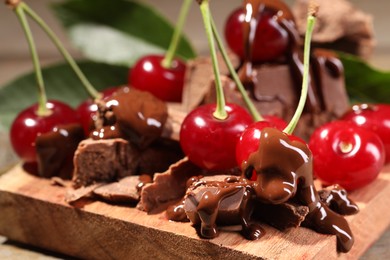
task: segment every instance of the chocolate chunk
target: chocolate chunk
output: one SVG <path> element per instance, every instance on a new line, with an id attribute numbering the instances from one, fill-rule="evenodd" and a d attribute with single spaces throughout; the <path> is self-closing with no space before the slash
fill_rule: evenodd
<path id="1" fill-rule="evenodd" d="M 86 186 L 98 182 L 110 182 L 115 181 L 126 176 L 133 175 L 138 165 L 138 157 L 139 155 L 137 150 L 125 140 L 118 138 L 117 139 L 99 140 L 95 140 L 89 139 L 85 140 L 80 143 L 74 156 L 74 164 L 75 166 L 73 178 L 73 183 L 74 187 Z"/>
<path id="2" fill-rule="evenodd" d="M 309 207 L 287 202 L 283 203 L 274 205 L 273 204 L 255 203 L 255 209 L 253 215 L 253 219 L 260 220 L 282 231 L 292 228 L 299 227 L 304 220 L 309 211 Z"/>
<path id="3" fill-rule="evenodd" d="M 38 162 L 39 174 L 42 177 L 49 178 L 55 176 L 65 179 L 69 179 L 72 177 L 73 167 L 73 156 L 80 141 L 84 140 L 84 133 L 80 124 L 71 124 L 69 125 L 59 126 L 53 129 L 53 131 L 39 135 L 36 139 L 36 149 Z"/>
<path id="4" fill-rule="evenodd" d="M 344 0 L 328 0 L 326 1 L 321 1 L 319 10 L 317 16 L 317 24 L 314 30 L 313 37 L 313 46 L 317 47 L 326 48 L 343 51 L 350 53 L 359 55 L 367 59 L 372 53 L 375 41 L 374 37 L 372 17 L 357 9 L 350 1 Z M 296 19 L 298 30 L 302 36 L 305 34 L 308 2 L 307 0 L 297 0 L 293 9 Z"/>
<path id="5" fill-rule="evenodd" d="M 123 87 L 107 99 L 98 102 L 98 119 L 95 123 L 96 130 L 92 132 L 91 137 L 95 139 L 123 138 L 135 144 L 142 149 L 146 148 L 147 146 L 161 136 L 164 126 L 168 116 L 166 104 L 149 93 L 133 89 L 127 87 Z"/>
<path id="6" fill-rule="evenodd" d="M 154 175 L 154 179 L 152 184 L 147 184 L 142 190 L 140 203 L 138 207 L 143 210 L 149 212 L 155 209 L 159 208 L 160 205 L 167 202 L 177 200 L 183 197 L 185 193 L 187 180 L 192 176 L 196 176 L 201 174 L 202 170 L 198 167 L 185 158 L 174 164 L 164 173 L 158 173 Z"/>
<path id="7" fill-rule="evenodd" d="M 188 112 L 192 111 L 196 107 L 203 102 L 204 97 L 208 92 L 214 77 L 213 72 L 212 65 L 210 57 L 200 57 L 193 60 L 189 61 L 187 65 L 184 87 L 183 92 L 183 99 L 182 103 L 183 111 Z M 221 56 L 222 55 L 218 55 L 218 63 L 220 66 L 220 73 L 224 75 L 228 75 L 228 70 Z M 230 54 L 229 57 L 234 67 L 238 66 L 239 62 L 238 57 L 234 55 Z"/>
<path id="8" fill-rule="evenodd" d="M 146 185 L 142 191 L 141 200 L 138 206 L 139 209 L 149 212 L 169 206 L 165 203 L 174 202 L 181 199 L 185 194 L 187 186 L 187 182 L 191 177 L 200 175 L 205 176 L 223 174 L 237 175 L 241 173 L 237 167 L 223 172 L 217 171 L 208 171 L 201 169 L 185 158 L 170 166 L 166 172 L 162 173 L 156 173 L 152 184 Z"/>
<path id="9" fill-rule="evenodd" d="M 104 183 L 97 183 L 90 185 L 85 187 L 85 186 L 74 189 L 67 190 L 65 194 L 65 201 L 70 204 L 74 203 L 84 198 L 92 198 L 94 194 L 93 195 L 93 191 L 97 188 L 102 185 L 104 185 Z"/>
<path id="10" fill-rule="evenodd" d="M 202 178 L 198 180 L 204 184 L 189 188 L 186 194 L 184 202 L 184 209 L 187 216 L 191 222 L 195 225 L 199 225 L 201 221 L 199 217 L 199 205 L 202 197 L 206 195 L 210 197 L 217 196 L 221 191 L 221 186 L 217 184 L 225 183 L 223 181 L 227 178 L 232 177 L 225 175 L 221 175 L 217 176 L 211 176 Z M 245 191 L 245 187 L 239 185 L 236 189 L 219 201 L 215 203 L 219 204 L 217 207 L 218 213 L 216 221 L 217 225 L 235 225 L 240 224 L 240 211 Z"/>
<path id="11" fill-rule="evenodd" d="M 149 180 L 146 180 L 145 176 L 132 176 L 128 176 L 116 182 L 105 185 L 100 186 L 93 190 L 94 195 L 107 201 L 115 203 L 138 203 L 140 196 L 139 191 L 139 187 L 147 183 L 149 183 L 153 180 L 149 177 L 151 176 L 146 176 Z"/>

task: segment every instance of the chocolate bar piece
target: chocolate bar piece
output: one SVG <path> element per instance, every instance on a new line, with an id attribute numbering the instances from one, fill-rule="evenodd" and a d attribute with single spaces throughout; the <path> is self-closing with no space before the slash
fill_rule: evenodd
<path id="1" fill-rule="evenodd" d="M 102 199 L 109 202 L 118 203 L 137 203 L 140 198 L 140 191 L 145 184 L 153 181 L 149 175 L 142 175 L 140 176 L 130 176 L 123 178 L 117 182 L 112 183 L 100 186 L 93 190 L 93 194 Z"/>
<path id="2" fill-rule="evenodd" d="M 98 182 L 112 182 L 124 177 L 134 174 L 138 164 L 138 150 L 136 149 L 125 140 L 120 138 L 115 139 L 99 140 L 86 139 L 80 143 L 74 155 L 74 163 L 75 167 L 72 181 L 76 188 L 89 185 Z"/>
<path id="3" fill-rule="evenodd" d="M 364 58 L 368 58 L 372 53 L 375 42 L 374 36 L 372 16 L 356 8 L 350 1 L 344 0 L 328 0 L 326 1 L 321 1 L 319 10 L 317 16 L 318 17 L 316 26 L 313 33 L 313 46 L 316 47 L 326 48 L 343 51 L 361 56 Z M 306 25 L 308 2 L 307 0 L 296 0 L 293 10 L 300 35 L 304 36 L 306 29 Z"/>

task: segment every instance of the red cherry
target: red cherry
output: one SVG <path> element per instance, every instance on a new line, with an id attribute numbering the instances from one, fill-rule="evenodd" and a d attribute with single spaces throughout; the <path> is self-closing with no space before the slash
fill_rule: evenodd
<path id="1" fill-rule="evenodd" d="M 265 9 L 260 15 L 259 13 L 260 18 L 257 25 L 252 48 L 252 62 L 262 62 L 273 61 L 285 53 L 288 47 L 289 43 L 288 33 L 278 23 L 274 18 L 275 12 L 270 10 Z M 241 7 L 232 12 L 227 21 L 225 27 L 225 37 L 228 45 L 232 50 L 235 53 L 243 60 L 245 59 L 245 51 L 243 29 L 243 25 L 245 17 L 245 12 Z"/>
<path id="2" fill-rule="evenodd" d="M 346 121 L 336 121 L 327 124 L 315 130 L 310 139 L 309 146 L 313 154 L 314 174 L 326 184 L 339 184 L 347 190 L 353 190 L 365 186 L 376 178 L 384 164 L 384 147 L 382 142 L 376 134 Z"/>
<path id="3" fill-rule="evenodd" d="M 284 120 L 279 118 L 275 116 L 263 116 L 265 120 L 263 121 L 256 122 L 249 126 L 241 135 L 237 144 L 236 149 L 236 160 L 237 164 L 241 166 L 243 162 L 247 160 L 252 153 L 258 150 L 260 140 L 260 136 L 261 130 L 267 127 L 274 127 L 280 130 L 282 130 L 288 125 Z"/>
<path id="4" fill-rule="evenodd" d="M 142 58 L 136 62 L 136 63 L 129 73 L 129 85 L 137 89 L 144 91 L 148 91 L 161 100 L 171 102 L 181 102 L 184 83 L 184 77 L 186 69 L 185 63 L 178 59 L 173 59 L 172 68 L 167 69 L 162 66 L 163 56 L 159 55 L 150 55 Z"/>
<path id="5" fill-rule="evenodd" d="M 380 104 L 372 105 L 362 104 L 353 106 L 351 111 L 345 114 L 342 118 L 342 120 L 350 121 L 363 128 L 367 129 L 376 133 L 380 138 L 384 144 L 386 157 L 385 162 L 388 163 L 390 162 L 390 105 Z"/>
<path id="6" fill-rule="evenodd" d="M 55 100 L 46 102 L 46 106 L 52 113 L 48 116 L 38 116 L 36 113 L 39 104 L 35 104 L 27 108 L 18 114 L 11 127 L 10 132 L 10 137 L 11 143 L 15 151 L 24 162 L 36 162 L 35 140 L 37 136 L 50 131 L 57 126 L 80 122 L 74 110 L 69 106 L 61 102 Z"/>
<path id="7" fill-rule="evenodd" d="M 243 108 L 234 104 L 229 104 L 225 106 L 228 116 L 225 120 L 221 120 L 217 119 L 213 116 L 216 106 L 215 104 L 209 104 L 199 107 L 189 113 L 182 123 L 180 134 L 180 143 L 184 152 L 192 162 L 202 168 L 213 170 L 217 169 L 219 170 L 232 168 L 237 166 L 235 159 L 235 154 L 236 144 L 241 134 L 253 121 L 248 112 Z"/>
<path id="8" fill-rule="evenodd" d="M 95 103 L 91 98 L 87 99 L 81 103 L 79 105 L 76 109 L 76 113 L 77 113 L 80 119 L 80 122 L 84 130 L 84 132 L 85 136 L 89 136 L 89 134 L 93 127 L 93 122 L 96 118 L 97 105 Z M 105 98 L 111 96 L 114 92 L 118 90 L 118 87 L 112 87 L 106 89 L 101 92 L 103 94 L 103 98 Z"/>

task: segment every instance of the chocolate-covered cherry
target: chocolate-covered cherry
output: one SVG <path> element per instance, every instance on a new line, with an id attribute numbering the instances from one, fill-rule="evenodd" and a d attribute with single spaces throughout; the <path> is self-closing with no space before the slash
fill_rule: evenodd
<path id="1" fill-rule="evenodd" d="M 327 124 L 315 130 L 310 139 L 309 146 L 312 152 L 314 159 L 314 174 L 326 184 L 339 184 L 347 190 L 354 190 L 362 187 L 373 181 L 377 177 L 383 166 L 385 158 L 384 153 L 384 146 L 377 134 L 357 126 L 355 124 L 345 121 L 336 121 Z"/>
<path id="2" fill-rule="evenodd" d="M 263 116 L 264 120 L 256 122 L 250 125 L 241 135 L 237 143 L 236 150 L 236 161 L 239 166 L 241 166 L 244 160 L 248 159 L 250 154 L 258 150 L 260 140 L 261 132 L 265 127 L 273 127 L 282 130 L 287 126 L 287 123 L 282 119 L 275 116 Z"/>
<path id="3" fill-rule="evenodd" d="M 289 44 L 288 33 L 278 23 L 275 18 L 276 11 L 265 9 L 258 15 L 259 18 L 253 40 L 251 60 L 253 62 L 262 62 L 273 61 L 285 53 Z M 245 12 L 241 7 L 232 12 L 227 21 L 225 27 L 225 37 L 228 45 L 243 61 L 245 58 L 245 47 L 243 29 L 243 24 L 245 21 Z"/>
<path id="4" fill-rule="evenodd" d="M 76 113 L 78 114 L 82 128 L 83 126 L 85 136 L 89 136 L 90 131 L 93 129 L 93 122 L 96 118 L 97 105 L 96 104 L 91 98 L 87 99 L 81 103 L 79 105 L 76 109 Z M 103 95 L 102 98 L 106 98 L 111 96 L 114 92 L 118 90 L 118 88 L 116 87 L 112 87 L 104 90 L 100 93 Z"/>
<path id="5" fill-rule="evenodd" d="M 36 156 L 35 143 L 36 137 L 41 134 L 51 131 L 54 127 L 67 124 L 78 123 L 78 118 L 74 110 L 69 106 L 61 102 L 52 100 L 46 103 L 46 107 L 50 112 L 50 114 L 45 116 L 40 116 L 37 114 L 38 104 L 33 105 L 20 112 L 13 122 L 10 131 L 10 139 L 14 150 L 21 159 L 25 162 L 36 162 L 37 158 Z"/>
<path id="6" fill-rule="evenodd" d="M 192 162 L 202 168 L 212 170 L 219 169 L 219 170 L 232 168 L 237 166 L 235 158 L 235 151 L 237 142 L 241 134 L 253 121 L 248 112 L 240 106 L 233 104 L 227 104 L 225 108 L 228 115 L 224 120 L 217 119 L 212 115 L 216 108 L 216 104 L 207 104 L 197 108 L 187 115 L 182 124 L 180 134 L 180 143 L 184 152 Z"/>
<path id="7" fill-rule="evenodd" d="M 390 105 L 382 104 L 374 104 L 370 105 L 366 104 L 362 104 L 358 105 L 354 105 L 351 111 L 348 112 L 340 119 L 350 121 L 359 126 L 368 130 L 375 132 L 379 136 L 383 143 L 385 148 L 386 159 L 386 163 L 390 163 Z"/>
<path id="8" fill-rule="evenodd" d="M 171 102 L 181 102 L 184 82 L 184 78 L 186 67 L 185 63 L 178 59 L 173 60 L 169 68 L 165 68 L 162 63 L 164 56 L 160 55 L 150 55 L 144 57 L 137 61 L 133 68 L 130 70 L 129 77 L 129 85 L 137 89 L 144 91 L 148 91 L 161 100 Z"/>

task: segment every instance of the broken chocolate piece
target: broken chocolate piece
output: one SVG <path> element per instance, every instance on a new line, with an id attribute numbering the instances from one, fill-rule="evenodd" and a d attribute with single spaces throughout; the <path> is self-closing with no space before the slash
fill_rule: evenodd
<path id="1" fill-rule="evenodd" d="M 316 47 L 326 48 L 343 51 L 361 56 L 364 58 L 368 58 L 372 53 L 375 43 L 372 18 L 370 15 L 364 13 L 356 8 L 350 1 L 344 0 L 328 0 L 326 1 L 321 1 L 320 7 L 317 16 L 317 24 L 313 33 L 313 46 Z M 306 30 L 306 23 L 308 3 L 310 1 L 304 0 L 297 0 L 293 9 L 296 19 L 297 26 L 300 34 L 303 36 Z"/>
<path id="2" fill-rule="evenodd" d="M 130 175 L 134 174 L 136 169 L 138 166 L 138 151 L 124 139 L 116 138 L 117 139 L 99 140 L 95 140 L 89 139 L 85 140 L 80 143 L 74 156 L 74 166 L 75 164 L 74 174 L 72 179 L 74 187 L 88 186 L 93 183 L 100 182 L 111 182 Z"/>
<path id="3" fill-rule="evenodd" d="M 221 175 L 217 176 L 211 176 L 202 178 L 195 182 L 193 184 L 187 191 L 184 202 L 184 209 L 190 221 L 195 225 L 201 224 L 201 221 L 199 217 L 199 212 L 200 202 L 203 196 L 207 196 L 210 198 L 218 195 L 225 186 L 228 190 L 231 185 L 223 181 L 226 179 L 233 176 Z M 243 199 L 245 190 L 244 186 L 238 186 L 233 188 L 236 191 L 228 192 L 218 203 L 220 204 L 216 208 L 218 211 L 217 219 L 215 220 L 218 225 L 233 225 L 240 224 L 240 217 L 241 203 Z"/>
<path id="4" fill-rule="evenodd" d="M 112 183 L 100 186 L 93 190 L 93 194 L 102 199 L 110 202 L 117 203 L 138 203 L 140 196 L 140 191 L 146 183 L 150 183 L 153 181 L 149 175 L 143 175 L 141 176 L 130 176 L 123 178 L 117 182 Z"/>
<path id="5" fill-rule="evenodd" d="M 276 204 L 277 205 L 272 204 L 256 203 L 253 215 L 253 219 L 262 221 L 278 229 L 279 230 L 284 231 L 288 229 L 293 228 L 299 227 L 304 220 L 309 211 L 309 207 L 288 202 L 284 202 L 286 203 Z"/>
<path id="6" fill-rule="evenodd" d="M 37 136 L 35 144 L 36 144 L 37 157 L 38 161 L 38 172 L 41 177 L 49 178 L 55 176 L 65 179 L 71 179 L 73 170 L 73 157 L 78 145 L 84 138 L 84 133 L 80 124 L 71 124 L 70 125 L 58 126 L 51 131 Z"/>
<path id="7" fill-rule="evenodd" d="M 199 167 L 196 166 L 192 163 L 186 158 L 174 164 L 164 173 L 158 173 L 154 175 L 154 179 L 152 184 L 148 184 L 142 189 L 141 196 L 141 200 L 138 208 L 148 212 L 158 208 L 162 204 L 171 201 L 175 201 L 183 197 L 185 193 L 186 187 L 186 182 L 190 177 L 200 175 L 202 171 Z"/>
<path id="8" fill-rule="evenodd" d="M 123 138 L 137 145 L 142 149 L 146 148 L 147 146 L 161 136 L 164 126 L 168 116 L 166 104 L 149 93 L 129 88 L 124 86 L 107 99 L 98 102 L 98 118 L 95 123 L 96 130 L 92 132 L 91 137 L 95 139 Z"/>
<path id="9" fill-rule="evenodd" d="M 100 186 L 106 184 L 104 183 L 95 183 L 95 184 L 87 186 L 88 187 L 80 187 L 76 189 L 71 189 L 66 191 L 65 196 L 65 201 L 70 204 L 74 203 L 84 198 L 92 198 L 94 194 L 93 193 L 94 190 Z"/>
<path id="10" fill-rule="evenodd" d="M 156 173 L 152 184 L 146 185 L 142 191 L 140 204 L 137 207 L 142 210 L 149 212 L 159 209 L 161 209 L 161 206 L 168 207 L 166 203 L 173 202 L 173 203 L 183 198 L 185 194 L 187 186 L 187 181 L 194 176 L 206 176 L 224 174 L 219 171 L 208 171 L 201 169 L 188 160 L 188 158 L 185 158 L 170 166 L 166 172 L 162 173 Z M 234 168 L 223 172 L 226 174 L 237 175 L 241 173 L 238 168 Z"/>

